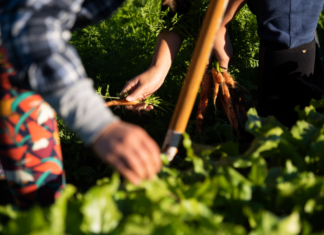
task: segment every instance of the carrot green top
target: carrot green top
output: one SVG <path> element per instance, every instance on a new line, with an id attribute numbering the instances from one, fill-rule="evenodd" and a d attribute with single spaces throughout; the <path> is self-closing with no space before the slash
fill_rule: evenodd
<path id="1" fill-rule="evenodd" d="M 163 0 L 161 8 L 161 20 L 156 28 L 158 32 L 164 29 L 168 29 L 169 31 L 173 31 L 179 33 L 184 39 L 196 41 L 207 9 L 209 4 L 209 0 Z"/>

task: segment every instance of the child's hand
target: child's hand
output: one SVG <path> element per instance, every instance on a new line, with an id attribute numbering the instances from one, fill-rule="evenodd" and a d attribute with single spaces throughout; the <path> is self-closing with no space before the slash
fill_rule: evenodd
<path id="1" fill-rule="evenodd" d="M 165 76 L 162 75 L 162 71 L 161 71 L 155 67 L 150 67 L 150 68 L 141 74 L 135 77 L 126 83 L 124 87 L 121 92 L 121 94 L 128 92 L 129 92 L 129 94 L 126 98 L 127 101 L 141 100 L 145 100 L 148 96 L 152 95 L 155 91 L 159 89 L 162 84 L 163 84 Z M 146 108 L 149 110 L 154 108 L 151 105 Z M 143 108 L 144 108 L 145 104 L 142 104 Z"/>

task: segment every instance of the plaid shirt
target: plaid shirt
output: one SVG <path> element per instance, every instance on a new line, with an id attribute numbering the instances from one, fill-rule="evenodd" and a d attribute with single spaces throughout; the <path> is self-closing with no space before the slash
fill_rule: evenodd
<path id="1" fill-rule="evenodd" d="M 17 71 L 16 75 L 10 77 L 12 84 L 17 86 L 31 89 L 39 93 L 52 92 L 64 87 L 70 86 L 77 81 L 86 77 L 86 73 L 79 57 L 76 51 L 72 46 L 68 44 L 71 29 L 77 27 L 83 27 L 89 24 L 97 22 L 108 17 L 116 8 L 122 4 L 124 0 L 21 0 L 0 0 L 0 15 L 1 37 L 2 43 L 9 53 L 9 59 Z"/>

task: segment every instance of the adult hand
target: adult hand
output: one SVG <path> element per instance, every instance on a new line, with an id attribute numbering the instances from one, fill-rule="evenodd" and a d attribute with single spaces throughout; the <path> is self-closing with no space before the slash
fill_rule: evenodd
<path id="1" fill-rule="evenodd" d="M 142 180 L 151 178 L 160 171 L 161 167 L 160 151 L 158 146 L 155 142 L 142 128 L 125 122 L 119 121 L 106 127 L 101 134 L 92 145 L 94 150 L 103 161 L 110 164 L 116 169 L 133 184 L 139 184 Z"/>
<path id="2" fill-rule="evenodd" d="M 154 66 L 153 66 L 146 70 L 146 71 L 127 82 L 121 92 L 122 94 L 127 92 L 131 92 L 130 93 L 126 98 L 127 101 L 141 100 L 145 100 L 148 96 L 152 95 L 155 91 L 159 89 L 163 83 L 165 78 L 162 71 Z M 144 109 L 146 104 L 141 104 L 136 106 L 137 107 L 131 106 L 131 107 L 137 110 Z M 152 105 L 150 105 L 145 108 L 148 110 L 154 109 Z"/>

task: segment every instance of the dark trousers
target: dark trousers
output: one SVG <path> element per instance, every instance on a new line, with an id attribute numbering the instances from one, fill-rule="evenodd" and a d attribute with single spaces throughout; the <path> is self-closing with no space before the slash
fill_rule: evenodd
<path id="1" fill-rule="evenodd" d="M 261 40 L 260 47 L 260 64 L 258 78 L 258 104 L 257 108 L 259 115 L 265 117 L 271 115 L 275 116 L 281 123 L 289 127 L 295 124 L 298 119 L 298 115 L 294 108 L 299 105 L 301 109 L 309 105 L 311 98 L 316 98 L 317 93 L 313 91 L 310 86 L 305 86 L 306 82 L 309 84 L 314 84 L 314 69 L 316 49 L 315 39 L 311 42 L 292 49 L 283 49 L 270 43 Z"/>

